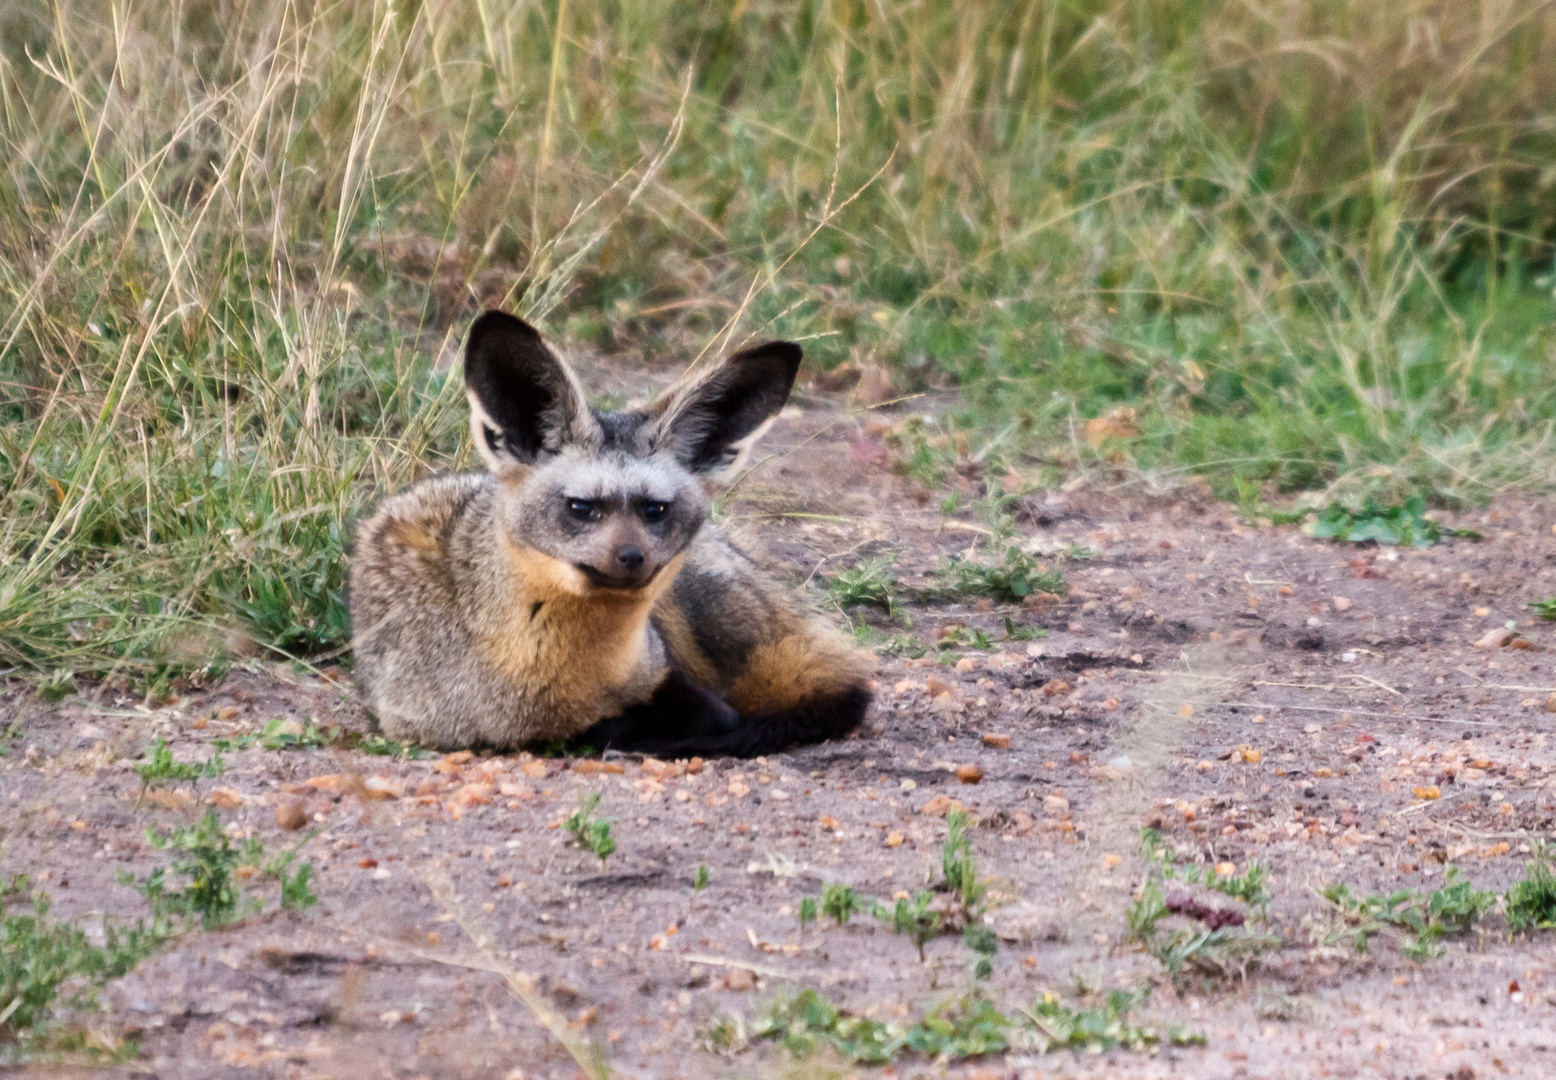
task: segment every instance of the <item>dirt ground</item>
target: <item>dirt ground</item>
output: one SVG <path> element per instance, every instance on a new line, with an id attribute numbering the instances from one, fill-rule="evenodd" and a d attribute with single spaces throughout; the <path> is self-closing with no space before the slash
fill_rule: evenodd
<path id="1" fill-rule="evenodd" d="M 819 1075 L 766 1043 L 726 1058 L 702 1047 L 719 1014 L 754 1015 L 779 988 L 813 986 L 853 1011 L 899 1019 L 960 991 L 969 953 L 957 936 L 931 941 L 922 965 L 912 944 L 867 918 L 797 933 L 798 902 L 833 881 L 882 898 L 921 887 L 939 864 L 947 796 L 976 815 L 975 852 L 1003 898 L 993 917 L 1002 940 L 988 994 L 1010 1011 L 1042 992 L 1156 984 L 1139 1018 L 1203 1031 L 1205 1046 L 1085 1057 L 1068 1051 L 941 1065 L 908 1058 L 869 1075 L 984 1077 L 1535 1077 L 1556 1075 L 1556 950 L 1547 936 L 1509 941 L 1500 917 L 1419 965 L 1382 943 L 1367 955 L 1310 946 L 1300 921 L 1325 909 L 1314 889 L 1336 879 L 1367 892 L 1434 885 L 1451 861 L 1484 888 L 1504 889 L 1522 873 L 1521 853 L 1553 823 L 1552 632 L 1525 605 L 1555 593 L 1556 508 L 1518 501 L 1464 517 L 1486 537 L 1415 551 L 1360 549 L 1311 540 L 1294 528 L 1251 527 L 1192 489 L 1097 481 L 1028 501 L 1020 537 L 1057 553 L 1079 544 L 1094 557 L 1066 562 L 1067 598 L 1013 609 L 974 604 L 909 605 L 915 637 L 932 642 L 952 622 L 1002 639 L 1006 614 L 1048 637 L 951 652 L 961 664 L 883 656 L 874 711 L 857 737 L 753 761 L 580 763 L 510 755 L 403 762 L 340 749 L 231 750 L 225 775 L 199 783 L 198 800 L 224 789 L 225 819 L 277 852 L 299 837 L 277 826 L 277 805 L 300 805 L 321 831 L 302 851 L 316 863 L 319 905 L 300 913 L 267 910 L 220 931 L 190 933 L 104 991 L 101 1011 L 81 1018 L 106 1038 L 138 1038 L 140 1058 L 114 1075 L 573 1078 L 580 1068 L 519 995 L 545 1011 L 568 1037 L 602 1045 L 615 1077 Z M 154 706 L 89 689 L 53 707 L 15 686 L 0 707 L 0 722 L 24 718 L 23 739 L 0 766 L 5 829 L 0 874 L 26 872 L 53 895 L 59 917 L 144 913 L 143 901 L 114 877 L 165 863 L 143 835 L 203 810 L 138 800 L 134 760 L 159 736 L 185 761 L 277 717 L 363 727 L 348 684 L 257 662 L 211 690 Z M 909 498 L 876 439 L 881 418 L 848 417 L 826 402 L 791 409 L 766 446 L 781 451 L 744 486 L 731 515 L 764 535 L 775 562 L 798 580 L 888 553 L 911 585 L 978 538 L 973 518 L 947 528 L 936 503 Z M 1137 837 L 1147 823 L 1209 861 L 1270 867 L 1274 929 L 1286 942 L 1240 979 L 1175 987 L 1127 935 L 1123 913 L 1144 870 Z M 559 829 L 582 791 L 600 791 L 620 848 L 603 868 Z M 1473 642 L 1510 619 L 1532 648 L 1475 648 Z M 373 777 L 392 797 L 364 798 L 353 777 Z M 959 782 L 957 765 L 980 766 L 981 783 Z M 694 897 L 690 881 L 702 863 L 712 882 Z"/>

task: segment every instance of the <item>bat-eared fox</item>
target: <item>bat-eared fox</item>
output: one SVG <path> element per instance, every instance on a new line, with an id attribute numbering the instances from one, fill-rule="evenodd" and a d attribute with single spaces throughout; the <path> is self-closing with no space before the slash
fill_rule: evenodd
<path id="1" fill-rule="evenodd" d="M 474 443 L 489 471 L 433 477 L 389 499 L 359 527 L 350 583 L 351 612 L 359 686 L 385 734 L 442 748 L 478 745 L 502 748 L 542 739 L 672 756 L 751 756 L 846 734 L 859 724 L 869 704 L 868 662 L 839 631 L 808 610 L 793 590 L 770 577 L 708 520 L 712 494 L 735 476 L 749 450 L 787 401 L 803 352 L 792 342 L 772 342 L 744 350 L 679 382 L 650 403 L 609 413 L 590 409 L 577 377 L 526 322 L 495 310 L 476 319 L 466 343 L 465 371 Z"/>

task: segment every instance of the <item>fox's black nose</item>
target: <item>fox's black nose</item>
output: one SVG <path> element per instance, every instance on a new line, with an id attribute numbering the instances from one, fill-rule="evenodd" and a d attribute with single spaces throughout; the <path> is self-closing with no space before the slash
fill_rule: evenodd
<path id="1" fill-rule="evenodd" d="M 629 572 L 634 572 L 641 568 L 645 561 L 644 553 L 637 546 L 627 545 L 617 549 L 616 558 L 619 565 Z"/>

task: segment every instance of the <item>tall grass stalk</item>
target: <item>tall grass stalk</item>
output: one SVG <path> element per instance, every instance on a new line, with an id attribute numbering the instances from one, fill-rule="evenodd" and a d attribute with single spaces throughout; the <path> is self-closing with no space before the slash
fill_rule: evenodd
<path id="1" fill-rule="evenodd" d="M 816 365 L 887 366 L 903 389 L 954 381 L 965 404 L 928 430 L 923 453 L 1017 466 L 1083 419 L 1124 403 L 1138 408 L 1139 437 L 1097 449 L 1147 468 L 1203 470 L 1217 482 L 1299 489 L 1348 480 L 1478 500 L 1509 484 L 1549 485 L 1556 348 L 1556 86 L 1545 59 L 1556 49 L 1556 2 L 1538 0 L 1397 3 L 1115 0 L 884 4 L 859 0 L 743 0 L 739 3 L 210 0 L 17 0 L 0 11 L 0 666 L 157 676 L 185 673 L 253 643 L 291 653 L 333 654 L 348 645 L 341 593 L 349 523 L 363 505 L 425 472 L 464 464 L 456 345 L 471 313 L 506 303 L 579 350 L 681 366 L 761 333 L 805 338 Z"/>

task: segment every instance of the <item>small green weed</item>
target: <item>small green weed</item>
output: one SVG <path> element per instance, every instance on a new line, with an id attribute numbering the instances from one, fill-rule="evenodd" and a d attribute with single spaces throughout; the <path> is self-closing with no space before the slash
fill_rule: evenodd
<path id="1" fill-rule="evenodd" d="M 1012 1048 L 1012 1031 L 1016 1022 L 997 1008 L 992 1001 L 980 995 L 970 995 L 941 1004 L 931 1009 L 905 1032 L 904 1042 L 908 1048 L 933 1060 L 946 1061 L 1006 1052 Z"/>
<path id="2" fill-rule="evenodd" d="M 1528 606 L 1547 621 L 1556 621 L 1556 598 L 1549 598 L 1542 601 L 1532 602 Z"/>
<path id="3" fill-rule="evenodd" d="M 993 960 L 998 948 L 998 937 L 993 928 L 980 923 L 971 923 L 964 927 L 963 936 L 964 942 L 974 955 L 971 973 L 974 980 L 988 980 L 993 974 Z"/>
<path id="4" fill-rule="evenodd" d="M 1018 496 L 1006 494 L 996 485 L 991 487 L 986 495 L 974 501 L 973 508 L 984 519 L 990 530 L 990 535 L 995 542 L 1003 542 L 1014 536 L 1016 532 L 1014 516 L 1008 512 L 1010 507 L 1019 501 Z"/>
<path id="5" fill-rule="evenodd" d="M 818 902 L 816 898 L 807 896 L 801 899 L 798 910 L 799 931 L 802 937 L 806 926 L 816 922 L 818 917 Z"/>
<path id="6" fill-rule="evenodd" d="M 700 864 L 697 868 L 693 877 L 692 886 L 694 893 L 699 892 L 708 887 L 711 879 L 709 870 L 705 864 Z"/>
<path id="7" fill-rule="evenodd" d="M 967 914 L 970 921 L 981 915 L 988 887 L 987 883 L 979 880 L 976 860 L 967 831 L 972 819 L 965 811 L 953 810 L 947 814 L 947 835 L 942 845 L 942 861 L 943 887 L 953 895 Z"/>
<path id="8" fill-rule="evenodd" d="M 893 619 L 901 619 L 905 627 L 911 625 L 899 602 L 900 584 L 891 570 L 892 559 L 878 558 L 865 561 L 854 567 L 834 575 L 828 584 L 828 590 L 833 600 L 843 609 L 861 606 L 872 606 L 880 609 Z"/>
<path id="9" fill-rule="evenodd" d="M 891 909 L 877 902 L 872 904 L 871 912 L 874 917 L 886 923 L 894 932 L 908 936 L 917 949 L 920 962 L 925 959 L 924 950 L 925 944 L 940 932 L 942 921 L 940 913 L 931 910 L 932 894 L 927 891 L 918 891 L 911 900 L 899 896 Z"/>
<path id="10" fill-rule="evenodd" d="M 820 906 L 820 912 L 840 926 L 846 925 L 853 915 L 866 911 L 870 907 L 855 892 L 851 886 L 834 883 L 825 883 L 823 888 Z"/>
<path id="11" fill-rule="evenodd" d="M 1062 594 L 1066 587 L 1059 571 L 1049 571 L 1034 557 L 1025 553 L 1018 546 L 1012 545 L 1006 548 L 1003 562 L 987 564 L 953 557 L 941 575 L 948 580 L 947 591 L 953 594 L 985 596 L 1004 603 L 1018 603 L 1027 596 L 1039 592 Z"/>
<path id="12" fill-rule="evenodd" d="M 1357 896 L 1344 883 L 1333 883 L 1318 892 L 1332 907 L 1335 918 L 1326 925 L 1309 922 L 1311 939 L 1320 944 L 1349 938 L 1356 952 L 1366 953 L 1372 938 L 1381 934 L 1394 938 L 1404 956 L 1417 961 L 1440 956 L 1442 939 L 1467 932 L 1496 901 L 1493 892 L 1476 890 L 1455 866 L 1447 868 L 1443 886 L 1427 894 L 1411 888 L 1386 895 Z"/>
<path id="13" fill-rule="evenodd" d="M 359 743 L 355 743 L 356 748 L 369 755 L 392 757 L 408 760 L 419 760 L 438 756 L 414 743 L 397 741 L 376 735 L 361 736 Z M 352 741 L 348 736 L 347 745 L 352 745 Z"/>
<path id="14" fill-rule="evenodd" d="M 904 656 L 911 659 L 917 659 L 925 655 L 930 651 L 929 647 L 910 635 L 894 634 L 883 638 L 874 627 L 860 621 L 854 628 L 855 640 L 860 646 L 873 647 L 877 654 L 887 656 Z"/>
<path id="15" fill-rule="evenodd" d="M 277 717 L 268 721 L 260 731 L 246 733 L 234 738 L 218 738 L 211 743 L 219 750 L 245 750 L 257 746 L 267 750 L 278 751 L 294 749 L 308 750 L 326 747 L 359 750 L 369 755 L 399 758 L 405 760 L 420 760 L 437 755 L 413 743 L 403 742 L 375 735 L 349 731 L 334 725 L 322 727 L 311 720 L 305 723 L 296 719 Z"/>
<path id="16" fill-rule="evenodd" d="M 1361 544 L 1371 542 L 1386 546 L 1428 547 L 1442 542 L 1443 531 L 1438 523 L 1424 516 L 1425 504 L 1421 497 L 1414 496 L 1397 505 L 1381 507 L 1370 496 L 1358 510 L 1334 502 L 1317 512 L 1317 517 L 1307 528 L 1308 533 L 1316 538 Z M 1263 513 L 1279 524 L 1305 518 L 1310 511 L 1279 513 L 1265 508 Z M 1482 538 L 1473 529 L 1449 530 L 1449 535 L 1474 540 Z"/>
<path id="17" fill-rule="evenodd" d="M 805 1058 L 825 1046 L 852 1064 L 885 1065 L 912 1053 L 941 1063 L 1028 1049 L 1044 1053 L 1064 1049 L 1093 1053 L 1116 1049 L 1148 1052 L 1163 1044 L 1179 1047 L 1205 1045 L 1206 1036 L 1175 1026 L 1163 1032 L 1129 1023 L 1130 1012 L 1149 994 L 1146 989 L 1114 992 L 1097 1008 L 1073 1010 L 1046 993 L 1029 1009 L 1007 1015 L 992 1000 L 975 991 L 934 1005 L 912 1024 L 889 1023 L 854 1014 L 829 1002 L 812 988 L 776 999 L 750 1027 L 750 1039 L 776 1041 L 797 1058 Z M 742 1049 L 746 1040 L 744 1024 L 726 1016 L 710 1031 L 709 1044 L 726 1051 Z"/>
<path id="18" fill-rule="evenodd" d="M 10 744 L 21 739 L 22 735 L 21 720 L 14 720 L 0 732 L 0 757 L 9 756 Z"/>
<path id="19" fill-rule="evenodd" d="M 257 736 L 258 743 L 266 750 L 311 749 L 322 747 L 338 739 L 338 731 L 333 729 L 327 732 L 311 720 L 304 724 L 298 721 L 274 717 Z"/>
<path id="20" fill-rule="evenodd" d="M 1266 917 L 1271 897 L 1267 887 L 1268 870 L 1256 861 L 1250 861 L 1242 874 L 1221 876 L 1208 864 L 1176 863 L 1177 851 L 1166 845 L 1157 830 L 1148 828 L 1141 832 L 1141 853 L 1166 880 L 1180 880 L 1212 889 L 1257 909 L 1261 917 Z"/>
<path id="21" fill-rule="evenodd" d="M 283 910 L 302 910 L 319 902 L 317 895 L 312 892 L 309 883 L 314 869 L 311 862 L 304 863 L 289 875 L 287 871 L 297 857 L 297 849 L 293 848 L 266 864 L 264 869 L 265 875 L 278 881 L 280 885 L 280 902 Z"/>
<path id="22" fill-rule="evenodd" d="M 1505 916 L 1510 929 L 1518 933 L 1556 928 L 1556 876 L 1551 873 L 1552 847 L 1544 842 L 1536 847 L 1534 858 L 1525 864 L 1525 876 L 1506 893 L 1504 898 Z"/>
<path id="23" fill-rule="evenodd" d="M 135 888 L 153 908 L 154 925 L 169 933 L 173 919 L 186 924 L 196 919 L 205 930 L 214 929 L 262 909 L 263 899 L 245 895 L 238 882 L 243 875 L 257 873 L 279 883 L 281 908 L 298 911 L 319 902 L 309 885 L 315 868 L 306 862 L 289 873 L 301 847 L 314 833 L 286 852 L 265 863 L 262 841 L 252 837 L 235 847 L 212 809 L 195 825 L 175 828 L 164 834 L 150 827 L 145 834 L 152 848 L 178 852 L 169 868 L 158 868 L 140 880 L 127 871 L 120 871 L 119 883 Z M 168 891 L 167 870 L 187 880 L 181 889 Z"/>
<path id="24" fill-rule="evenodd" d="M 222 775 L 226 770 L 219 750 L 207 762 L 200 764 L 175 761 L 170 748 L 164 740 L 158 739 L 152 748 L 149 759 L 145 763 L 132 767 L 140 778 L 142 792 L 168 783 L 185 782 L 193 783 L 203 778 L 212 778 Z"/>
<path id="25" fill-rule="evenodd" d="M 235 873 L 240 866 L 258 867 L 263 845 L 256 839 L 251 839 L 238 848 L 233 847 L 214 810 L 210 810 L 196 825 L 176 828 L 165 834 L 149 828 L 146 835 L 151 846 L 159 850 L 172 850 L 182 854 L 172 862 L 171 870 L 188 878 L 187 886 L 173 893 L 166 889 L 164 868 L 157 868 L 143 880 L 137 880 L 127 871 L 120 871 L 120 883 L 135 887 L 151 906 L 159 922 L 170 916 L 186 919 L 198 917 L 205 930 L 214 929 L 237 918 L 243 895 L 235 880 Z M 251 897 L 245 908 L 258 911 L 261 901 Z"/>
<path id="26" fill-rule="evenodd" d="M 1129 1023 L 1129 1015 L 1148 995 L 1148 987 L 1134 991 L 1116 990 L 1109 994 L 1100 1008 L 1089 1008 L 1077 1011 L 1063 1004 L 1054 994 L 1046 992 L 1027 1015 L 1045 1040 L 1044 1052 L 1066 1048 L 1094 1054 L 1121 1048 L 1137 1052 L 1149 1050 L 1164 1043 L 1176 1047 L 1205 1045 L 1206 1035 L 1174 1025 L 1163 1032 Z"/>
<path id="27" fill-rule="evenodd" d="M 75 1008 L 90 1006 L 95 992 L 112 979 L 124 975 L 158 948 L 163 936 L 143 925 L 124 931 L 103 918 L 103 946 L 94 946 L 79 927 L 49 920 L 50 900 L 43 892 L 30 892 L 28 878 L 19 875 L 0 885 L 0 910 L 5 916 L 0 931 L 0 1040 L 17 1040 L 23 1053 L 43 1032 L 62 993 L 69 991 L 64 1003 Z M 31 914 L 10 913 L 12 902 L 24 898 L 30 899 Z M 0 1051 L 0 1062 L 13 1056 Z"/>
<path id="28" fill-rule="evenodd" d="M 951 1061 L 1004 1052 L 1012 1048 L 1011 1032 L 1016 1023 L 985 997 L 970 996 L 938 1004 L 911 1025 L 898 1025 L 853 1015 L 833 1005 L 811 988 L 793 997 L 779 997 L 752 1027 L 752 1038 L 777 1041 L 796 1057 L 804 1058 L 825 1045 L 851 1063 L 884 1065 L 909 1052 L 936 1060 Z M 721 1039 L 716 1030 L 712 1042 L 729 1047 L 733 1041 L 727 1033 Z"/>
<path id="29" fill-rule="evenodd" d="M 36 693 L 44 701 L 55 705 L 77 691 L 74 674 L 69 668 L 59 668 L 38 682 Z"/>
<path id="30" fill-rule="evenodd" d="M 1001 638 L 991 638 L 983 631 L 953 624 L 945 629 L 937 643 L 937 649 L 944 650 L 966 648 L 988 651 L 1008 642 L 1046 638 L 1050 632 L 1044 628 L 1027 628 L 1018 626 L 1008 615 L 1004 618 L 1005 636 Z"/>
<path id="31" fill-rule="evenodd" d="M 1248 928 L 1249 921 L 1264 922 L 1270 898 L 1266 882 L 1268 873 L 1255 862 L 1240 875 L 1219 877 L 1211 867 L 1176 863 L 1177 851 L 1164 845 L 1156 829 L 1142 830 L 1141 847 L 1149 868 L 1133 902 L 1126 908 L 1125 919 L 1131 940 L 1139 942 L 1175 979 L 1191 972 L 1218 978 L 1243 973 L 1265 950 L 1280 945 L 1280 938 Z M 1186 893 L 1165 896 L 1162 885 L 1169 879 L 1202 886 L 1234 899 L 1252 910 L 1210 906 Z M 1174 916 L 1183 921 L 1168 932 L 1158 924 Z"/>
<path id="32" fill-rule="evenodd" d="M 565 821 L 565 828 L 580 847 L 591 852 L 599 858 L 603 867 L 610 855 L 617 851 L 617 845 L 611 834 L 611 821 L 603 819 L 596 819 L 592 816 L 598 808 L 601 797 L 599 792 L 592 792 L 586 795 L 579 793 L 579 810 Z"/>

